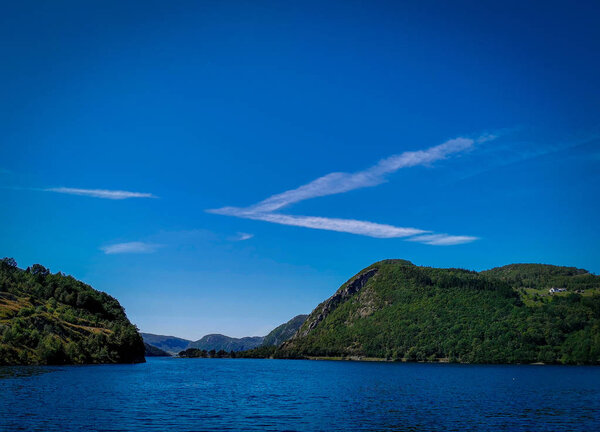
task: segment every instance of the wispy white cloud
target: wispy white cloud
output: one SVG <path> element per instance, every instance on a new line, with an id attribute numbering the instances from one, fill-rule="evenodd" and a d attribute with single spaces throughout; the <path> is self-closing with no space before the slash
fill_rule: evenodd
<path id="1" fill-rule="evenodd" d="M 115 254 L 138 253 L 151 253 L 156 251 L 161 245 L 157 244 L 135 241 L 137 242 L 132 242 L 118 243 L 106 246 L 101 248 L 105 254 Z"/>
<path id="2" fill-rule="evenodd" d="M 470 236 L 456 236 L 444 234 L 431 234 L 429 235 L 423 235 L 417 236 L 407 239 L 407 241 L 417 242 L 429 245 L 439 245 L 444 246 L 455 245 L 473 242 L 473 241 L 478 240 L 478 237 Z"/>
<path id="3" fill-rule="evenodd" d="M 432 245 L 448 245 L 466 243 L 478 239 L 470 236 L 452 236 L 445 234 L 435 234 L 430 231 L 416 228 L 403 227 L 358 220 L 281 214 L 276 211 L 291 204 L 313 198 L 327 196 L 379 185 L 387 181 L 386 176 L 404 168 L 430 165 L 451 155 L 467 151 L 473 148 L 476 144 L 495 139 L 495 135 L 485 135 L 475 139 L 460 137 L 425 150 L 404 152 L 381 160 L 376 164 L 367 169 L 353 173 L 336 172 L 328 174 L 300 187 L 274 195 L 258 203 L 245 208 L 229 207 L 207 210 L 207 212 L 286 225 L 349 233 L 379 238 L 398 238 L 416 236 L 409 240 Z"/>
<path id="4" fill-rule="evenodd" d="M 258 213 L 250 212 L 244 209 L 228 207 L 215 210 L 207 210 L 212 213 L 233 216 L 285 225 L 302 227 L 315 229 L 349 233 L 368 236 L 378 238 L 396 238 L 405 237 L 428 232 L 421 229 L 400 227 L 389 225 L 357 220 L 308 216 L 299 216 L 276 213 Z"/>
<path id="5" fill-rule="evenodd" d="M 454 153 L 463 152 L 473 147 L 475 140 L 470 138 L 456 138 L 423 151 L 409 151 L 383 159 L 373 166 L 367 169 L 353 173 L 336 172 L 328 174 L 300 187 L 272 196 L 248 208 L 250 210 L 256 212 L 271 212 L 297 202 L 312 198 L 337 194 L 362 188 L 376 186 L 386 181 L 386 176 L 403 168 L 425 165 L 441 160 Z M 494 138 L 490 136 L 478 138 L 477 143 Z"/>
<path id="6" fill-rule="evenodd" d="M 524 132 L 520 128 L 503 131 L 502 136 L 504 140 L 493 145 L 486 146 L 478 152 L 480 156 L 476 164 L 471 164 L 460 172 L 457 181 L 461 181 L 520 163 L 529 163 L 534 160 L 544 158 L 549 156 L 560 157 L 564 160 L 570 158 L 588 157 L 590 153 L 586 150 L 590 147 L 597 146 L 600 134 L 596 133 L 587 133 L 581 136 L 558 138 L 554 141 L 539 142 L 531 139 L 531 134 L 535 135 L 535 131 L 530 131 L 524 136 L 517 132 Z M 559 156 L 559 152 L 564 154 Z"/>
<path id="7" fill-rule="evenodd" d="M 248 240 L 254 237 L 254 234 L 241 232 L 238 232 L 237 235 L 232 238 L 233 241 L 243 241 Z"/>
<path id="8" fill-rule="evenodd" d="M 71 188 L 65 187 L 59 187 L 57 188 L 49 188 L 41 189 L 44 191 L 75 195 L 88 196 L 98 198 L 116 200 L 120 200 L 132 198 L 157 198 L 156 196 L 150 193 L 132 192 L 128 191 L 116 190 L 92 189 Z"/>

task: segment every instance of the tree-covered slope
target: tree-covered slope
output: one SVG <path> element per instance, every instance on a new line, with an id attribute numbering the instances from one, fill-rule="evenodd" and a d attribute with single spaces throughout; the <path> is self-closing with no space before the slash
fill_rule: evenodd
<path id="1" fill-rule="evenodd" d="M 273 330 L 266 336 L 262 342 L 262 346 L 277 346 L 281 344 L 289 339 L 295 334 L 305 321 L 309 315 L 298 315 L 293 318 L 287 322 L 277 327 Z"/>
<path id="2" fill-rule="evenodd" d="M 405 260 L 387 260 L 373 264 L 345 283 L 336 293 L 313 311 L 295 336 L 279 348 L 274 355 L 283 357 L 312 356 L 373 357 L 421 361 L 443 359 L 448 361 L 486 363 L 533 363 L 600 364 L 600 277 L 579 269 L 532 264 L 512 265 L 479 273 L 460 269 L 440 269 L 416 266 Z M 548 288 L 566 288 L 565 292 L 550 296 Z"/>
<path id="3" fill-rule="evenodd" d="M 144 362 L 144 344 L 136 328 L 127 318 L 125 312 L 116 299 L 68 276 L 59 273 L 53 274 L 37 263 L 26 270 L 19 269 L 13 259 L 0 259 L 0 364 L 67 364 Z"/>

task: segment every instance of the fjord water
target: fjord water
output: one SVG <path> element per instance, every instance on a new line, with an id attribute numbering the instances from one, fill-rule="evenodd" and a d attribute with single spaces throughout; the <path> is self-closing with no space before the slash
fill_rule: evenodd
<path id="1" fill-rule="evenodd" d="M 79 431 L 167 431 L 239 430 L 410 431 L 444 430 L 513 431 L 600 430 L 600 368 L 570 366 L 503 366 L 283 360 L 149 358 L 146 364 L 49 367 L 0 367 L 0 430 Z"/>

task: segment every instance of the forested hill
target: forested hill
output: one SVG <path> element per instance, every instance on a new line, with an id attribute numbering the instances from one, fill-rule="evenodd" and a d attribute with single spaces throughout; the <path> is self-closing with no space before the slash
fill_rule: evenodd
<path id="1" fill-rule="evenodd" d="M 285 357 L 325 356 L 330 357 L 371 357 L 415 361 L 446 361 L 472 363 L 529 363 L 600 364 L 600 277 L 581 269 L 535 264 L 515 264 L 482 272 L 459 269 L 441 269 L 416 266 L 405 260 L 387 260 L 376 263 L 360 272 L 346 283 L 331 297 L 314 310 L 294 337 L 277 349 L 274 356 Z"/>
<path id="2" fill-rule="evenodd" d="M 73 278 L 60 273 L 52 274 L 49 270 L 38 264 L 24 270 L 18 268 L 13 258 L 0 259 L 0 364 L 76 364 L 99 363 L 128 363 L 144 361 L 144 344 L 136 328 L 127 318 L 124 310 L 116 299 Z"/>

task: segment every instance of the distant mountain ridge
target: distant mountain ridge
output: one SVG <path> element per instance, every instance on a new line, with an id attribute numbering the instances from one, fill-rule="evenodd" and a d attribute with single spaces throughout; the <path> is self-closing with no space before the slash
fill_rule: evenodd
<path id="1" fill-rule="evenodd" d="M 148 357 L 169 357 L 173 355 L 157 347 L 144 342 L 145 352 L 145 356 Z"/>
<path id="2" fill-rule="evenodd" d="M 296 316 L 287 322 L 277 327 L 273 330 L 266 336 L 264 338 L 261 346 L 278 346 L 289 339 L 295 334 L 309 316 L 305 314 Z"/>
<path id="3" fill-rule="evenodd" d="M 191 342 L 187 348 L 194 348 L 208 351 L 213 350 L 218 351 L 222 350 L 228 352 L 233 351 L 235 352 L 249 350 L 257 347 L 261 345 L 264 339 L 264 336 L 259 336 L 236 338 L 230 337 L 220 334 L 209 334 L 194 342 Z"/>
<path id="4" fill-rule="evenodd" d="M 174 355 L 187 349 L 196 349 L 208 351 L 214 350 L 217 351 L 236 352 L 250 350 L 262 346 L 273 346 L 278 345 L 287 340 L 298 330 L 308 316 L 309 315 L 298 315 L 287 322 L 277 327 L 265 336 L 256 336 L 236 338 L 220 334 L 209 334 L 196 341 L 192 341 L 171 336 L 158 335 L 147 333 L 141 333 L 145 343 Z"/>
<path id="5" fill-rule="evenodd" d="M 159 335 L 148 333 L 141 333 L 144 342 L 168 353 L 174 355 L 183 350 L 193 341 L 173 336 Z"/>

